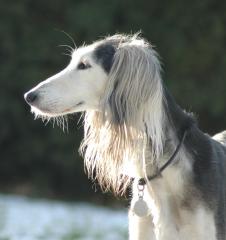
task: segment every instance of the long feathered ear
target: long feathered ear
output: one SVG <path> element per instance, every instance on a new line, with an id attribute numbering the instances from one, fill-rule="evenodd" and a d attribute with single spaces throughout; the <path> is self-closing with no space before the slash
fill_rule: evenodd
<path id="1" fill-rule="evenodd" d="M 155 104 L 159 102 L 159 99 L 162 99 L 162 87 L 160 75 L 160 65 L 155 51 L 145 42 L 141 39 L 131 41 L 132 44 L 120 45 L 115 54 L 113 64 L 110 72 L 106 90 L 105 103 L 105 107 L 108 106 L 112 123 L 119 124 L 123 123 L 128 124 L 138 123 L 138 118 L 142 118 L 144 107 L 151 98 L 152 103 Z M 140 119 L 142 122 L 144 119 Z"/>
<path id="2" fill-rule="evenodd" d="M 116 50 L 104 93 L 103 97 L 100 104 L 100 111 L 88 111 L 85 113 L 84 126 L 85 133 L 83 142 L 81 146 L 81 151 L 85 153 L 85 163 L 88 174 L 91 178 L 96 178 L 100 184 L 104 189 L 112 189 L 116 193 L 124 193 L 129 185 L 128 174 L 133 177 L 133 166 L 141 166 L 146 172 L 146 165 L 150 163 L 145 161 L 145 154 L 148 146 L 150 156 L 149 157 L 153 163 L 161 155 L 163 148 L 163 103 L 163 94 L 160 73 L 160 65 L 156 53 L 147 42 L 135 35 L 131 36 L 116 35 L 105 40 L 113 43 Z"/>

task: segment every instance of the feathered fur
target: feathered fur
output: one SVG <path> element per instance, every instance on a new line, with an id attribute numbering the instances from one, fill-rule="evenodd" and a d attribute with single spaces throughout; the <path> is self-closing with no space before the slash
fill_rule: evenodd
<path id="1" fill-rule="evenodd" d="M 151 44 L 137 35 L 114 35 L 75 50 L 72 54 L 72 59 L 70 63 L 63 71 L 44 81 L 25 94 L 25 99 L 32 107 L 32 111 L 45 118 L 56 118 L 69 113 L 85 111 L 84 124 L 84 139 L 81 146 L 81 151 L 84 155 L 86 167 L 89 177 L 97 179 L 104 190 L 112 189 L 116 194 L 123 194 L 131 183 L 133 177 L 133 193 L 129 218 L 129 229 L 130 240 L 226 240 L 226 161 L 225 132 L 217 135 L 212 138 L 200 131 L 192 115 L 182 110 L 176 103 L 161 80 L 161 67 L 156 53 Z M 175 150 L 186 129 L 186 137 L 172 164 L 167 167 L 160 176 L 149 182 L 148 177 L 159 169 L 169 158 Z M 148 208 L 148 213 L 146 217 L 139 218 L 134 212 L 134 206 L 139 199 L 145 200 Z M 139 178 L 145 178 L 147 183 L 141 193 L 137 190 Z"/>
<path id="2" fill-rule="evenodd" d="M 81 148 L 84 153 L 85 161 L 89 176 L 93 177 L 95 175 L 102 187 L 111 188 L 117 193 L 124 192 L 130 183 L 126 169 L 131 162 L 135 165 L 142 164 L 147 145 L 151 144 L 152 148 L 151 153 L 153 162 L 161 155 L 163 150 L 163 110 L 163 93 L 160 75 L 160 64 L 157 58 L 156 53 L 149 44 L 137 36 L 127 37 L 120 35 L 105 39 L 108 41 L 118 42 L 117 49 L 105 89 L 103 99 L 101 99 L 99 111 L 87 111 L 85 114 L 85 134 L 83 143 Z"/>

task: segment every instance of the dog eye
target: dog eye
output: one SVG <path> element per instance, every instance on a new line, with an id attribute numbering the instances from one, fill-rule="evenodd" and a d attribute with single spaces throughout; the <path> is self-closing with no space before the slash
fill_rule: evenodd
<path id="1" fill-rule="evenodd" d="M 87 63 L 83 62 L 80 62 L 77 67 L 77 69 L 82 70 L 84 70 L 91 67 L 91 65 Z"/>

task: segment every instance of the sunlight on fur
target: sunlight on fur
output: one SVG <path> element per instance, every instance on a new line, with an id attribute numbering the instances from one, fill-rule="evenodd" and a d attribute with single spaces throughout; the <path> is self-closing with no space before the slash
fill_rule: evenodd
<path id="1" fill-rule="evenodd" d="M 103 190 L 112 190 L 116 195 L 124 194 L 128 189 L 132 191 L 129 218 L 129 234 L 131 240 L 146 240 L 150 239 L 167 240 L 171 239 L 208 240 L 225 239 L 225 190 L 224 192 L 226 170 L 224 161 L 226 152 L 225 146 L 226 138 L 225 132 L 215 135 L 214 139 L 200 131 L 192 114 L 185 112 L 175 101 L 161 79 L 161 66 L 156 52 L 148 42 L 136 35 L 116 35 L 97 41 L 90 45 L 80 47 L 73 52 L 71 61 L 65 69 L 40 83 L 24 95 L 26 102 L 31 106 L 36 118 L 41 118 L 45 123 L 52 122 L 67 130 L 68 126 L 68 121 L 65 115 L 77 112 L 84 112 L 84 138 L 80 148 L 85 160 L 85 167 L 89 177 L 98 181 Z"/>
<path id="2" fill-rule="evenodd" d="M 162 87 L 160 75 L 160 65 L 155 52 L 148 43 L 141 39 L 137 35 L 129 36 L 116 35 L 105 40 L 119 41 L 113 64 L 109 76 L 104 96 L 100 105 L 100 111 L 87 111 L 85 115 L 85 133 L 84 140 L 81 146 L 81 152 L 84 153 L 86 167 L 90 177 L 96 178 L 104 189 L 112 189 L 116 194 L 124 193 L 130 182 L 127 174 L 124 170 L 129 166 L 128 164 L 140 161 L 146 173 L 146 164 L 144 160 L 145 151 L 148 143 L 152 146 L 151 157 L 151 161 L 155 161 L 162 153 L 163 149 L 163 142 L 162 125 L 163 119 L 162 112 Z"/>
<path id="3" fill-rule="evenodd" d="M 86 168 L 90 178 L 97 179 L 103 190 L 109 190 L 110 189 L 117 194 L 123 194 L 126 190 L 131 181 L 131 177 L 138 175 L 145 178 L 147 165 L 157 166 L 156 160 L 162 155 L 164 141 L 163 137 L 164 119 L 165 119 L 163 107 L 163 88 L 160 74 L 161 68 L 156 52 L 151 45 L 137 34 L 133 35 L 115 35 L 93 43 L 91 46 L 84 46 L 74 51 L 70 67 L 43 82 L 29 92 L 39 92 L 41 98 L 35 103 L 31 103 L 32 112 L 35 114 L 35 118 L 41 118 L 47 125 L 50 121 L 57 124 L 64 130 L 68 130 L 68 119 L 63 115 L 67 114 L 68 105 L 64 101 L 68 96 L 72 98 L 72 103 L 74 97 L 72 92 L 65 87 L 73 83 L 65 83 L 64 78 L 69 79 L 73 79 L 73 73 L 77 73 L 76 77 L 86 76 L 82 83 L 86 82 L 88 77 L 91 80 L 87 89 L 87 85 L 80 91 L 84 91 L 84 96 L 77 100 L 78 106 L 83 105 L 92 95 L 93 87 L 93 80 L 99 87 L 98 77 L 106 78 L 103 87 L 98 89 L 103 89 L 103 93 L 97 96 L 98 99 L 91 100 L 98 103 L 97 109 L 84 108 L 84 139 L 81 145 L 80 152 L 84 155 Z M 76 65 L 85 57 L 82 54 L 86 53 L 93 62 L 97 61 L 93 54 L 97 47 L 107 43 L 110 43 L 115 52 L 110 70 L 111 71 L 104 75 L 103 69 L 94 64 L 90 71 L 96 67 L 96 72 L 99 71 L 96 78 L 87 71 L 78 70 Z M 79 111 L 75 106 L 74 112 Z M 59 109 L 59 106 L 61 104 L 64 106 Z M 54 93 L 54 87 L 58 89 Z M 86 67 L 82 61 L 83 68 Z M 148 148 L 148 159 L 146 156 Z M 136 170 L 131 170 L 135 166 Z M 70 52 L 74 49 L 70 48 Z M 77 85 L 81 85 L 80 81 Z M 61 97 L 59 102 L 59 94 Z"/>
<path id="4" fill-rule="evenodd" d="M 64 132 L 68 132 L 68 117 L 67 115 L 57 116 L 49 116 L 41 114 L 39 114 L 37 110 L 32 110 L 33 114 L 34 112 L 34 117 L 35 121 L 37 119 L 41 119 L 46 126 L 48 123 L 52 123 L 53 125 L 54 128 L 55 126 L 55 124 L 60 127 L 63 131 Z"/>

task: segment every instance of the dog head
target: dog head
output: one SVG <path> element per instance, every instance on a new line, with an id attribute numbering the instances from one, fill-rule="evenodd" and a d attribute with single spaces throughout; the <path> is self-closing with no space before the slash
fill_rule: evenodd
<path id="1" fill-rule="evenodd" d="M 70 113 L 92 110 L 103 111 L 110 109 L 112 119 L 116 122 L 121 122 L 132 118 L 131 113 L 135 112 L 139 109 L 140 105 L 147 101 L 148 98 L 156 93 L 158 77 L 154 76 L 159 73 L 159 66 L 155 53 L 145 41 L 136 35 L 130 37 L 122 35 L 115 35 L 102 40 L 98 41 L 90 45 L 76 49 L 72 54 L 70 63 L 64 70 L 40 83 L 24 95 L 26 102 L 31 106 L 31 110 L 37 115 L 52 117 L 61 116 Z"/>
<path id="2" fill-rule="evenodd" d="M 89 46 L 80 48 L 73 52 L 70 63 L 64 70 L 40 83 L 24 95 L 26 102 L 31 106 L 31 110 L 36 114 L 51 117 L 64 115 L 70 113 L 88 110 L 98 110 L 100 99 L 103 94 L 107 79 L 108 72 L 110 71 L 111 64 L 114 54 L 113 46 L 107 46 L 100 50 L 95 44 Z"/>

